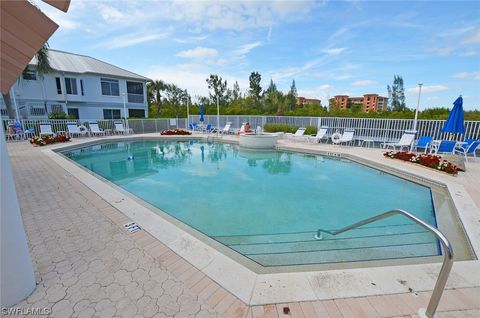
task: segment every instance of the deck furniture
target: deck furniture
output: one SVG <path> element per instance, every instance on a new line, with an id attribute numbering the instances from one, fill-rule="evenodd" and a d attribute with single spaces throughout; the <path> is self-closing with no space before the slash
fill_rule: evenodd
<path id="1" fill-rule="evenodd" d="M 43 135 L 49 136 L 53 136 L 57 135 L 53 132 L 51 124 L 41 124 L 39 125 L 40 129 L 40 137 L 44 136 Z"/>
<path id="2" fill-rule="evenodd" d="M 401 139 L 397 142 L 392 142 L 386 143 L 388 142 L 383 143 L 383 148 L 388 148 L 390 147 L 395 150 L 398 146 L 400 150 L 401 150 L 406 147 L 406 148 L 410 148 L 413 142 L 414 142 L 416 131 L 410 130 L 406 130 L 401 137 Z"/>
<path id="3" fill-rule="evenodd" d="M 316 135 L 308 136 L 307 138 L 307 142 L 311 142 L 320 143 L 322 139 L 324 139 L 328 130 L 328 128 L 327 126 L 323 126 L 318 130 Z"/>

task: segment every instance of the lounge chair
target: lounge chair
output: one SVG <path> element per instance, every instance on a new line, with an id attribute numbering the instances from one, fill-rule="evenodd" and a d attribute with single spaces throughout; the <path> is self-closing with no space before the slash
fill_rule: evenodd
<path id="1" fill-rule="evenodd" d="M 52 131 L 52 127 L 51 124 L 41 124 L 39 125 L 40 129 L 40 137 L 44 136 L 42 135 L 52 136 L 56 136 L 56 134 Z"/>
<path id="2" fill-rule="evenodd" d="M 476 151 L 480 145 L 480 140 L 473 140 L 473 142 L 469 143 L 466 140 L 467 144 L 459 147 L 455 147 L 453 152 L 465 156 L 466 161 L 468 161 L 468 155 L 473 155 L 474 159 L 476 159 Z"/>
<path id="3" fill-rule="evenodd" d="M 326 126 L 322 126 L 317 132 L 317 134 L 313 136 L 308 136 L 307 138 L 307 142 L 311 142 L 320 143 L 322 139 L 326 137 L 326 134 L 328 130 L 328 127 Z"/>
<path id="4" fill-rule="evenodd" d="M 385 142 L 382 144 L 384 149 L 385 148 L 391 147 L 395 150 L 398 146 L 400 150 L 404 148 L 405 147 L 410 148 L 413 142 L 414 142 L 416 131 L 408 130 L 406 130 L 401 137 L 401 139 L 397 142 L 393 142 L 387 143 Z"/>
<path id="5" fill-rule="evenodd" d="M 338 141 L 337 143 L 340 144 L 344 143 L 347 144 L 352 142 L 353 141 L 354 133 L 354 129 L 348 128 L 347 127 L 344 131 L 343 135 L 341 137 Z"/>
<path id="6" fill-rule="evenodd" d="M 116 121 L 115 123 L 114 121 L 115 131 L 116 133 L 123 134 L 128 134 L 133 133 L 133 130 L 130 128 L 126 129 L 124 126 L 124 123 L 121 121 Z"/>
<path id="7" fill-rule="evenodd" d="M 90 122 L 89 125 L 90 130 L 90 134 L 95 135 L 105 135 L 105 132 L 99 128 L 98 123 L 96 122 Z"/>
<path id="8" fill-rule="evenodd" d="M 67 130 L 69 135 L 72 136 L 78 136 L 82 135 L 82 132 L 78 126 L 76 122 L 67 122 Z"/>
<path id="9" fill-rule="evenodd" d="M 431 145 L 433 140 L 433 137 L 427 136 L 422 136 L 421 135 L 414 146 L 415 151 L 418 152 L 418 148 L 422 148 L 424 149 L 424 153 L 426 153 L 428 149 Z"/>
<path id="10" fill-rule="evenodd" d="M 441 140 L 439 144 L 432 143 L 431 151 L 429 152 L 436 154 L 444 153 L 447 154 L 453 154 L 457 143 L 456 141 L 445 140 Z"/>
<path id="11" fill-rule="evenodd" d="M 285 137 L 294 141 L 299 140 L 305 139 L 304 138 L 304 134 L 306 130 L 306 128 L 305 127 L 301 127 L 297 129 L 297 131 L 293 134 L 289 133 L 285 134 Z"/>
<path id="12" fill-rule="evenodd" d="M 227 122 L 223 129 L 219 131 L 219 133 L 224 134 L 229 134 L 231 131 L 231 127 L 232 123 L 231 122 Z"/>

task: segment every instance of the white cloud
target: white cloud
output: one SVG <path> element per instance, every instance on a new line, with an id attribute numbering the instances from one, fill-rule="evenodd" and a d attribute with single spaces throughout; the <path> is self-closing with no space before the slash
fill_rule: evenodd
<path id="1" fill-rule="evenodd" d="M 444 85 L 424 85 L 426 86 L 422 86 L 422 93 L 434 93 L 438 92 L 447 91 L 448 89 L 448 87 Z M 419 89 L 417 85 L 416 87 L 413 87 L 406 89 L 407 94 L 408 93 L 418 93 Z"/>
<path id="2" fill-rule="evenodd" d="M 476 50 L 470 49 L 472 50 L 468 50 L 461 53 L 459 55 L 463 57 L 468 57 L 477 55 L 477 54 Z"/>
<path id="3" fill-rule="evenodd" d="M 157 65 L 151 66 L 144 76 L 153 79 L 161 79 L 169 83 L 173 83 L 184 89 L 187 89 L 189 93 L 192 97 L 199 96 L 208 96 L 209 93 L 206 81 L 210 74 L 218 74 L 225 80 L 227 80 L 228 87 L 232 87 L 237 80 L 242 90 L 248 87 L 248 76 L 244 74 L 238 75 L 227 74 L 218 72 L 218 67 L 214 65 L 198 64 L 190 63 L 192 64 L 165 66 Z"/>
<path id="4" fill-rule="evenodd" d="M 212 1 L 175 1 L 170 4 L 162 2 L 161 14 L 165 17 L 185 23 L 191 24 L 195 30 L 200 30 L 204 29 L 213 30 L 221 29 L 234 30 L 256 29 L 263 27 L 270 27 L 278 23 L 283 20 L 296 20 L 305 16 L 316 5 L 314 1 Z"/>
<path id="5" fill-rule="evenodd" d="M 477 28 L 470 32 L 469 32 L 462 42 L 464 44 L 480 44 L 480 28 Z"/>
<path id="6" fill-rule="evenodd" d="M 460 72 L 455 74 L 451 77 L 456 78 L 465 78 L 469 76 L 469 73 L 467 72 Z"/>
<path id="7" fill-rule="evenodd" d="M 126 17 L 121 11 L 110 5 L 104 4 L 98 4 L 98 9 L 100 14 L 105 21 L 109 23 L 115 23 L 124 21 Z"/>
<path id="8" fill-rule="evenodd" d="M 324 49 L 323 52 L 330 55 L 338 55 L 345 51 L 347 49 L 343 47 L 341 48 L 334 48 Z"/>
<path id="9" fill-rule="evenodd" d="M 213 58 L 217 56 L 218 55 L 218 51 L 216 49 L 203 47 L 198 46 L 198 47 L 189 50 L 181 51 L 176 54 L 177 57 L 190 58 L 196 59 L 209 58 Z"/>
<path id="10" fill-rule="evenodd" d="M 167 37 L 169 33 L 156 33 L 152 34 L 138 33 L 129 34 L 113 38 L 110 40 L 104 41 L 94 47 L 97 48 L 105 48 L 109 49 L 118 48 L 122 48 L 132 46 L 138 44 L 152 41 L 160 39 Z"/>
<path id="11" fill-rule="evenodd" d="M 449 47 L 434 48 L 429 50 L 435 55 L 440 56 L 447 56 L 451 54 L 454 49 L 453 47 L 447 46 Z"/>
<path id="12" fill-rule="evenodd" d="M 377 84 L 377 82 L 373 80 L 358 80 L 360 81 L 355 81 L 352 85 L 352 86 L 359 87 L 371 86 L 372 85 Z"/>
<path id="13" fill-rule="evenodd" d="M 334 88 L 335 87 L 329 84 L 323 84 L 321 85 L 316 87 L 304 89 L 299 89 L 298 91 L 298 95 L 301 96 L 308 98 L 313 98 L 320 99 L 322 103 L 322 105 L 328 104 L 328 102 L 326 102 L 331 96 L 330 97 L 331 92 Z"/>
<path id="14" fill-rule="evenodd" d="M 257 47 L 261 46 L 263 44 L 259 41 L 251 43 L 250 43 L 243 45 L 236 50 L 235 49 L 234 54 L 238 56 L 243 57 L 247 54 L 252 50 Z"/>
<path id="15" fill-rule="evenodd" d="M 348 48 L 341 47 L 337 47 L 339 48 L 335 48 L 325 49 L 321 51 L 323 52 L 330 55 L 338 55 L 345 51 Z"/>
<path id="16" fill-rule="evenodd" d="M 461 72 L 457 73 L 452 76 L 453 78 L 464 79 L 469 79 L 480 80 L 480 72 Z"/>

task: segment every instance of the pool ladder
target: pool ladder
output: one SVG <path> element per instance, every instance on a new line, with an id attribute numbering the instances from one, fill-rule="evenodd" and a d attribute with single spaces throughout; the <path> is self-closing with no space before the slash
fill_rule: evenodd
<path id="1" fill-rule="evenodd" d="M 367 224 L 399 214 L 405 216 L 414 221 L 435 235 L 439 240 L 443 248 L 444 257 L 442 266 L 430 299 L 430 300 L 426 309 L 422 308 L 419 309 L 418 314 L 421 318 L 434 318 L 439 302 L 444 290 L 450 272 L 453 264 L 453 249 L 448 239 L 437 229 L 426 223 L 412 214 L 404 210 L 398 209 L 392 210 L 361 221 L 337 230 L 331 231 L 319 229 L 314 237 L 318 240 L 322 240 L 323 238 L 322 232 L 332 235 L 337 235 L 351 230 Z"/>

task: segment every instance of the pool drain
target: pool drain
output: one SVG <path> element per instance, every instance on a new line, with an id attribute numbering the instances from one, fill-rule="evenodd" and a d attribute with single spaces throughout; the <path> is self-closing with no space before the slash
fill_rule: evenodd
<path id="1" fill-rule="evenodd" d="M 123 225 L 130 233 L 134 233 L 142 229 L 134 222 L 130 222 L 132 223 L 128 223 Z"/>

